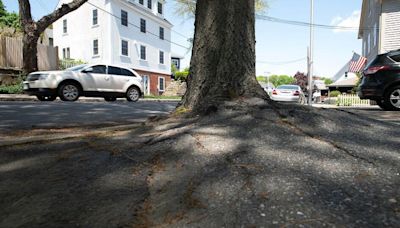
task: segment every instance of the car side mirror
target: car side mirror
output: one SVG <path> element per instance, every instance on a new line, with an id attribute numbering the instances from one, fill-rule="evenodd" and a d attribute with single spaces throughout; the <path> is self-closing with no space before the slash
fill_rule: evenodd
<path id="1" fill-rule="evenodd" d="M 93 68 L 91 67 L 85 69 L 81 72 L 84 73 L 92 73 L 93 72 Z"/>

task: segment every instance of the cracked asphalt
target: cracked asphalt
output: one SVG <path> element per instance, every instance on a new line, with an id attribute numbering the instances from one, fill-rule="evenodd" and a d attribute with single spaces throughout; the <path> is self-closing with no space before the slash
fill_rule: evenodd
<path id="1" fill-rule="evenodd" d="M 301 106 L 289 106 L 281 104 L 274 108 L 261 100 L 256 100 L 229 102 L 219 108 L 216 112 L 204 117 L 182 118 L 178 117 L 149 121 L 142 127 L 129 130 L 117 131 L 71 140 L 2 148 L 0 163 L 0 227 L 38 226 L 137 227 L 400 227 L 400 131 L 397 124 L 388 123 L 333 109 L 318 109 Z"/>

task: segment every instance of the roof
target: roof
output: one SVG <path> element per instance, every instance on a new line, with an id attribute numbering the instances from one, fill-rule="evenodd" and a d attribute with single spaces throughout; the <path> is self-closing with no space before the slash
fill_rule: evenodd
<path id="1" fill-rule="evenodd" d="M 171 54 L 171 58 L 184 59 L 184 56 L 180 54 L 173 52 Z"/>
<path id="2" fill-rule="evenodd" d="M 356 77 L 352 77 L 354 78 L 350 78 L 337 81 L 327 86 L 330 87 L 354 87 L 357 83 L 359 79 Z"/>
<path id="3" fill-rule="evenodd" d="M 348 72 L 350 61 L 349 61 L 335 74 L 332 78 L 332 80 L 335 82 L 339 80 L 344 74 L 345 76 L 345 72 Z"/>

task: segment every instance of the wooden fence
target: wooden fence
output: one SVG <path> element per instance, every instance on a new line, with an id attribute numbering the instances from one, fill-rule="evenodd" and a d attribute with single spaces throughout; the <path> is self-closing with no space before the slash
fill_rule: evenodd
<path id="1" fill-rule="evenodd" d="M 375 105 L 375 102 L 371 102 L 371 100 L 364 99 L 360 99 L 357 95 L 351 94 L 342 94 L 337 97 L 337 102 L 335 103 L 339 106 L 346 106 L 363 107 L 373 105 Z"/>
<path id="2" fill-rule="evenodd" d="M 23 66 L 23 51 L 22 46 L 23 48 L 22 38 L 4 37 L 0 36 L 0 68 L 7 69 L 21 70 Z M 39 70 L 57 70 L 59 66 L 58 52 L 58 48 L 39 44 L 37 45 L 38 51 L 37 55 L 38 57 L 38 66 Z"/>

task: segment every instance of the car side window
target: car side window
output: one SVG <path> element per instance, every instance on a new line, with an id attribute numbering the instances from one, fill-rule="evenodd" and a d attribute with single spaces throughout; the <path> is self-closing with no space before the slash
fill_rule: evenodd
<path id="1" fill-rule="evenodd" d="M 400 63 L 400 54 L 396 54 L 391 56 L 389 57 L 398 63 Z"/>
<path id="2" fill-rule="evenodd" d="M 117 75 L 121 75 L 121 68 L 109 66 L 108 69 L 108 74 Z"/>
<path id="3" fill-rule="evenodd" d="M 92 73 L 101 74 L 106 74 L 106 66 L 104 65 L 95 65 L 97 66 L 92 66 L 93 71 L 92 72 Z"/>
<path id="4" fill-rule="evenodd" d="M 135 75 L 130 71 L 126 69 L 123 69 L 122 67 L 121 71 L 122 75 L 126 76 L 130 76 L 135 77 Z"/>

